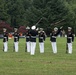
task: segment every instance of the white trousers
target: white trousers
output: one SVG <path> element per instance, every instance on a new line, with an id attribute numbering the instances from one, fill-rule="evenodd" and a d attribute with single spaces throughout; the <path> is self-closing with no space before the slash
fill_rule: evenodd
<path id="1" fill-rule="evenodd" d="M 8 48 L 8 43 L 6 42 L 4 42 L 4 52 L 7 52 Z"/>
<path id="2" fill-rule="evenodd" d="M 14 42 L 15 53 L 16 52 L 18 52 L 18 42 Z"/>
<path id="3" fill-rule="evenodd" d="M 56 42 L 51 42 L 52 46 L 53 53 L 57 53 L 57 47 Z"/>
<path id="4" fill-rule="evenodd" d="M 30 42 L 26 42 L 27 50 L 27 52 L 31 52 L 30 51 L 31 47 L 30 49 L 31 45 Z"/>
<path id="5" fill-rule="evenodd" d="M 42 43 L 39 43 L 40 51 L 40 53 L 44 53 L 44 42 L 40 42 Z"/>
<path id="6" fill-rule="evenodd" d="M 68 53 L 71 54 L 72 54 L 72 43 L 68 43 Z"/>
<path id="7" fill-rule="evenodd" d="M 31 42 L 31 49 L 30 54 L 33 55 L 35 54 L 36 42 Z"/>

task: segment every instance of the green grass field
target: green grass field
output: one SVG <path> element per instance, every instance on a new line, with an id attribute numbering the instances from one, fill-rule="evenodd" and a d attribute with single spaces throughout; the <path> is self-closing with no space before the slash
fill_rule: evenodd
<path id="1" fill-rule="evenodd" d="M 45 42 L 45 52 L 44 54 L 40 54 L 39 50 L 39 46 L 37 41 L 36 52 L 34 56 L 29 55 L 31 54 L 26 52 L 25 51 L 25 39 L 20 39 L 19 46 L 19 52 L 17 53 L 13 52 L 13 40 L 9 40 L 8 45 L 9 45 L 9 49 L 7 53 L 5 53 L 2 51 L 3 47 L 3 43 L 1 39 L 0 42 L 0 75 L 76 75 L 76 41 L 73 44 L 73 54 L 67 54 L 65 53 L 66 47 L 66 38 L 58 38 L 57 40 L 58 52 L 57 54 L 53 54 L 52 51 L 51 45 L 49 39 L 48 37 Z M 76 40 L 76 38 L 74 39 Z"/>

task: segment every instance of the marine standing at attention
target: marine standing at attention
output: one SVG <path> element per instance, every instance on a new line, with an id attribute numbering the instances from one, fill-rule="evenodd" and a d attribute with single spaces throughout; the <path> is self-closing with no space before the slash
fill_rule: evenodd
<path id="1" fill-rule="evenodd" d="M 3 51 L 6 52 L 8 51 L 8 36 L 7 29 L 5 28 L 3 28 Z"/>

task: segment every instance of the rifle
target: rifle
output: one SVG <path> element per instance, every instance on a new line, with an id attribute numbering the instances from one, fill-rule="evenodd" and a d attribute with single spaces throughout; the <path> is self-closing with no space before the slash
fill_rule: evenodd
<path id="1" fill-rule="evenodd" d="M 27 43 L 25 43 L 25 52 L 27 52 Z"/>
<path id="2" fill-rule="evenodd" d="M 15 52 L 15 45 L 13 43 L 13 52 Z"/>
<path id="3" fill-rule="evenodd" d="M 4 44 L 3 46 L 3 53 L 4 51 Z"/>
<path id="4" fill-rule="evenodd" d="M 68 44 L 66 42 L 66 53 L 68 53 Z"/>
<path id="5" fill-rule="evenodd" d="M 60 23 L 66 19 L 63 19 L 59 21 L 54 23 L 51 23 L 51 25 L 56 25 Z"/>
<path id="6" fill-rule="evenodd" d="M 41 22 L 43 18 L 40 18 L 36 24 L 34 25 L 36 26 Z"/>

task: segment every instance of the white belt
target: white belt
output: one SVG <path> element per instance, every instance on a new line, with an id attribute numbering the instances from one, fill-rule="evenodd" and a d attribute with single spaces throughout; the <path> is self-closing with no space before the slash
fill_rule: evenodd
<path id="1" fill-rule="evenodd" d="M 43 39 L 43 37 L 38 37 L 41 39 Z"/>
<path id="2" fill-rule="evenodd" d="M 6 38 L 8 37 L 3 37 Z"/>
<path id="3" fill-rule="evenodd" d="M 28 36 L 26 36 L 26 38 L 31 38 Z"/>
<path id="4" fill-rule="evenodd" d="M 52 38 L 57 38 L 54 36 L 52 36 Z"/>
<path id="5" fill-rule="evenodd" d="M 31 36 L 33 38 L 37 38 L 35 36 Z"/>
<path id="6" fill-rule="evenodd" d="M 19 37 L 15 37 L 13 38 L 17 38 Z"/>

